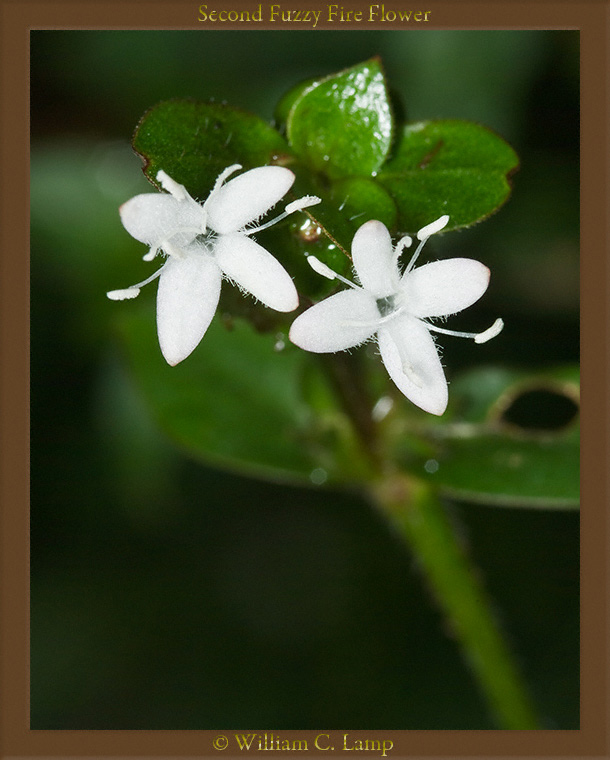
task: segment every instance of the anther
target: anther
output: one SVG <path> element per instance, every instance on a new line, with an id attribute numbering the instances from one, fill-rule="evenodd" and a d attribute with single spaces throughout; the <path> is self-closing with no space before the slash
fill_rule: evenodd
<path id="1" fill-rule="evenodd" d="M 499 317 L 487 330 L 475 336 L 474 339 L 475 343 L 480 344 L 484 343 L 490 340 L 498 335 L 502 330 L 504 326 L 503 320 Z"/>
<path id="2" fill-rule="evenodd" d="M 107 297 L 111 300 L 118 301 L 128 299 L 132 299 L 138 296 L 141 290 L 135 286 L 130 288 L 110 291 L 106 293 Z"/>
<path id="3" fill-rule="evenodd" d="M 443 229 L 447 224 L 450 217 L 447 215 L 443 215 L 436 220 L 421 228 L 417 233 L 418 240 L 423 241 L 427 239 L 427 238 Z"/>
<path id="4" fill-rule="evenodd" d="M 331 280 L 337 279 L 350 287 L 354 289 L 361 290 L 358 286 L 339 274 L 335 272 L 316 257 L 312 255 L 307 255 L 307 260 L 312 269 L 321 275 Z"/>

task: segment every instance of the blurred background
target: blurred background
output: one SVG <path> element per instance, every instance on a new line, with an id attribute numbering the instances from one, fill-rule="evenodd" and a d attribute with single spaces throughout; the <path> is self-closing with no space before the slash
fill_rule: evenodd
<path id="1" fill-rule="evenodd" d="M 122 229 L 116 209 L 130 196 L 150 189 L 128 142 L 143 111 L 163 99 L 182 97 L 226 101 L 271 121 L 276 101 L 298 80 L 332 73 L 378 54 L 407 119 L 463 118 L 486 125 L 504 137 L 522 157 L 511 200 L 486 223 L 442 239 L 453 255 L 477 257 L 494 272 L 485 303 L 493 320 L 500 313 L 507 324 L 502 338 L 490 344 L 484 360 L 460 341 L 444 341 L 444 362 L 454 373 L 480 360 L 533 369 L 578 361 L 579 108 L 578 33 L 571 31 L 264 32 L 180 31 L 32 31 L 31 36 L 31 236 L 32 392 L 31 729 L 192 729 L 231 728 L 486 729 L 495 727 L 452 637 L 409 554 L 375 511 L 355 493 L 280 485 L 220 471 L 190 458 L 159 430 L 125 364 L 115 322 L 120 305 L 106 300 L 106 290 L 127 286 L 144 277 L 141 246 Z M 495 601 L 497 613 L 548 729 L 579 728 L 579 513 L 500 508 L 452 502 L 447 505 Z M 153 329 L 154 285 L 148 294 Z"/>

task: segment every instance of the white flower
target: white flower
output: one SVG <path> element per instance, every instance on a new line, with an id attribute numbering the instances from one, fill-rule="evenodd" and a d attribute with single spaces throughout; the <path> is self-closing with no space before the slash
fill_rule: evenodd
<path id="1" fill-rule="evenodd" d="M 112 291 L 106 294 L 112 301 L 137 297 L 142 286 L 159 277 L 157 300 L 157 330 L 162 353 L 169 365 L 175 365 L 187 357 L 201 341 L 214 315 L 219 301 L 222 278 L 226 277 L 269 307 L 280 312 L 290 312 L 298 306 L 298 295 L 292 279 L 281 264 L 267 251 L 250 237 L 295 211 L 320 202 L 317 197 L 307 196 L 289 204 L 279 217 L 258 227 L 248 227 L 279 201 L 292 186 L 295 176 L 289 169 L 276 166 L 259 167 L 246 172 L 224 184 L 228 176 L 242 167 L 234 164 L 221 173 L 205 203 L 198 204 L 183 187 L 161 170 L 156 178 L 169 194 L 144 194 L 136 196 L 121 206 L 120 214 L 123 225 L 132 236 L 151 247 L 143 259 L 152 260 L 160 251 L 167 255 L 164 265 L 149 278 L 127 289 Z"/>
<path id="2" fill-rule="evenodd" d="M 376 335 L 382 360 L 390 376 L 401 392 L 415 404 L 430 413 L 441 415 L 446 409 L 448 397 L 447 384 L 431 331 L 474 339 L 478 343 L 483 343 L 498 334 L 503 326 L 502 320 L 498 320 L 487 330 L 479 334 L 450 331 L 430 324 L 426 318 L 447 316 L 468 307 L 480 298 L 488 287 L 490 272 L 484 265 L 471 259 L 457 258 L 430 263 L 414 269 L 415 262 L 428 237 L 446 227 L 449 217 L 443 216 L 418 231 L 419 246 L 402 274 L 398 265 L 401 252 L 413 242 L 408 236 L 402 238 L 393 249 L 388 229 L 380 221 L 369 221 L 360 227 L 352 242 L 353 265 L 361 286 L 355 285 L 334 272 L 313 256 L 307 258 L 313 269 L 330 279 L 339 279 L 352 288 L 340 292 L 315 305 L 298 317 L 292 325 L 289 336 L 292 342 L 305 350 L 322 353 L 342 351 L 358 345 Z"/>

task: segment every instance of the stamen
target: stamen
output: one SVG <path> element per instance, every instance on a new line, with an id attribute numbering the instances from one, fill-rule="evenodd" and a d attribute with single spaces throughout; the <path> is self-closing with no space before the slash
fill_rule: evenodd
<path id="1" fill-rule="evenodd" d="M 211 192 L 206 201 L 207 202 L 210 198 L 220 187 L 226 180 L 229 176 L 242 168 L 242 165 L 238 164 L 234 164 L 224 169 L 218 176 L 216 180 L 213 188 Z"/>
<path id="2" fill-rule="evenodd" d="M 316 257 L 312 255 L 308 255 L 307 260 L 312 269 L 317 273 L 333 281 L 336 277 L 336 273 L 327 266 Z"/>
<path id="3" fill-rule="evenodd" d="M 120 301 L 118 300 L 132 299 L 138 296 L 140 292 L 140 288 L 132 287 L 126 289 L 110 291 L 106 293 L 107 297 L 111 300 Z"/>
<path id="4" fill-rule="evenodd" d="M 426 242 L 427 238 L 421 241 L 415 251 L 404 272 L 403 277 L 409 273 L 414 267 L 414 265 L 418 257 Z"/>
<path id="5" fill-rule="evenodd" d="M 339 274 L 335 272 L 313 255 L 308 255 L 307 260 L 312 269 L 321 275 L 331 280 L 337 279 L 352 288 L 360 291 L 361 288 Z"/>
<path id="6" fill-rule="evenodd" d="M 418 231 L 417 236 L 420 242 L 413 256 L 404 272 L 403 277 L 411 271 L 420 253 L 429 237 L 444 228 L 448 222 L 450 217 L 448 215 L 444 215 L 435 221 L 425 226 Z"/>
<path id="7" fill-rule="evenodd" d="M 471 339 L 480 344 L 488 341 L 499 334 L 503 328 L 504 324 L 502 319 L 498 318 L 491 327 L 480 333 L 475 333 L 456 331 L 450 330 L 426 323 L 425 324 L 428 330 L 443 334 Z"/>
<path id="8" fill-rule="evenodd" d="M 304 196 L 304 197 L 296 200 L 287 205 L 282 213 L 273 219 L 260 226 L 244 231 L 244 234 L 249 235 L 257 233 L 274 225 L 296 211 L 301 210 L 307 207 L 320 203 L 321 199 L 316 196 Z"/>
<path id="9" fill-rule="evenodd" d="M 175 198 L 180 201 L 185 200 L 189 197 L 189 195 L 184 186 L 178 183 L 174 180 L 163 170 L 159 170 L 155 178 L 160 182 L 161 186 Z"/>
<path id="10" fill-rule="evenodd" d="M 443 229 L 447 224 L 450 217 L 447 215 L 443 215 L 436 220 L 420 229 L 417 233 L 417 238 L 422 241 Z"/>
<path id="11" fill-rule="evenodd" d="M 485 331 L 477 335 L 474 339 L 476 343 L 480 344 L 484 343 L 497 336 L 502 330 L 504 326 L 503 320 L 499 317 L 493 324 L 492 326 Z"/>
<path id="12" fill-rule="evenodd" d="M 401 255 L 404 249 L 410 247 L 412 243 L 412 239 L 410 236 L 406 235 L 399 240 L 396 245 L 394 251 L 394 265 L 397 267 Z"/>
<path id="13" fill-rule="evenodd" d="M 234 164 L 226 168 L 219 174 L 211 191 L 202 206 L 202 228 L 198 233 L 205 233 L 207 229 L 207 205 L 230 175 L 242 168 L 242 165 L 238 164 Z"/>
<path id="14" fill-rule="evenodd" d="M 290 214 L 296 211 L 301 210 L 308 207 L 319 204 L 321 201 L 320 197 L 307 195 L 288 204 L 285 209 L 285 214 Z"/>
<path id="15" fill-rule="evenodd" d="M 145 280 L 127 288 L 107 292 L 107 297 L 111 300 L 119 300 L 132 299 L 138 296 L 141 288 L 148 284 L 158 277 L 159 277 L 165 266 L 165 263 L 162 267 Z"/>

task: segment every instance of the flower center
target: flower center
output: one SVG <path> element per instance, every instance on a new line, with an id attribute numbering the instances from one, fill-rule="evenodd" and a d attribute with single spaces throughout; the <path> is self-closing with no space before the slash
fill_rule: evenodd
<path id="1" fill-rule="evenodd" d="M 395 312 L 397 308 L 395 295 L 394 294 L 381 298 L 376 299 L 376 305 L 381 317 L 384 318 L 389 316 Z"/>

